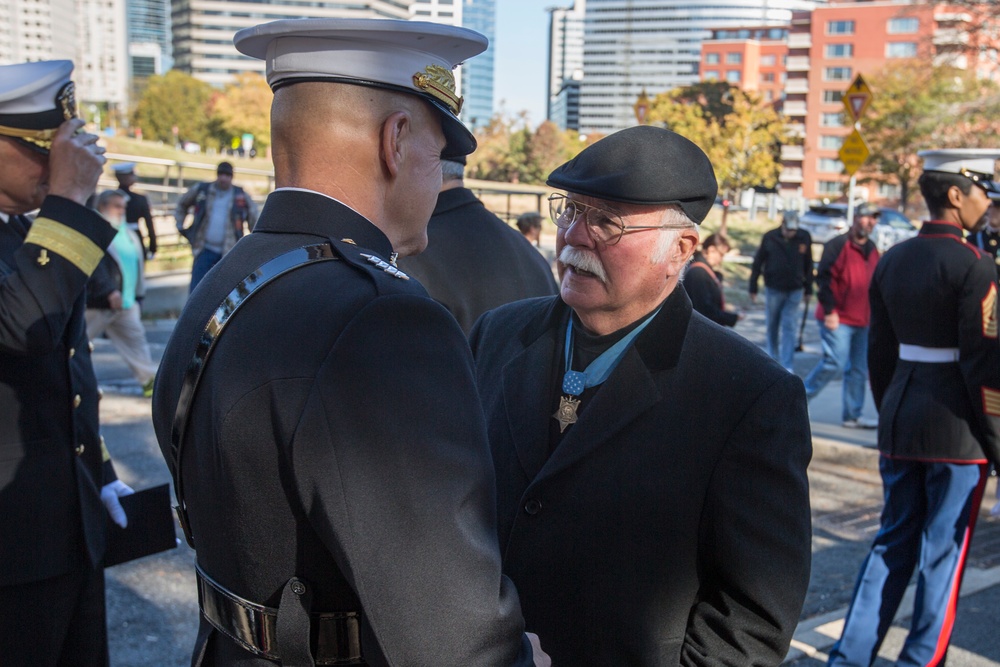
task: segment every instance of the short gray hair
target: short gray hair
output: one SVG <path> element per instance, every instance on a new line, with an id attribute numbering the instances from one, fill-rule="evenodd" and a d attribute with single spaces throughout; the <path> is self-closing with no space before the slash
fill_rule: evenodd
<path id="1" fill-rule="evenodd" d="M 465 165 L 451 160 L 444 159 L 441 161 L 442 169 L 442 178 L 443 182 L 454 180 L 464 180 L 464 175 Z"/>
<path id="2" fill-rule="evenodd" d="M 680 237 L 683 229 L 670 228 L 660 230 L 660 236 L 651 258 L 652 264 L 658 264 L 664 261 Z M 678 225 L 684 228 L 697 229 L 696 225 L 684 212 L 678 205 L 670 205 L 664 211 L 660 224 L 665 225 Z"/>
<path id="3" fill-rule="evenodd" d="M 129 199 L 128 195 L 120 189 L 110 189 L 101 192 L 98 196 L 94 205 L 97 211 L 101 211 L 116 197 L 123 199 L 123 203 L 127 203 Z"/>

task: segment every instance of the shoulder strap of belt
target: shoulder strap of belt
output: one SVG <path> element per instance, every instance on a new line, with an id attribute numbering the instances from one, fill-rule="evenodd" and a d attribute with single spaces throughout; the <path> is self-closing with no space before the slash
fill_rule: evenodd
<path id="1" fill-rule="evenodd" d="M 194 355 L 186 369 L 171 429 L 171 446 L 173 462 L 175 492 L 177 501 L 176 513 L 188 544 L 194 549 L 194 539 L 191 531 L 184 500 L 182 468 L 183 447 L 191 406 L 204 370 L 219 338 L 234 314 L 254 293 L 280 276 L 312 263 L 339 259 L 328 242 L 297 248 L 269 260 L 247 276 L 223 299 L 206 325 L 200 338 Z"/>

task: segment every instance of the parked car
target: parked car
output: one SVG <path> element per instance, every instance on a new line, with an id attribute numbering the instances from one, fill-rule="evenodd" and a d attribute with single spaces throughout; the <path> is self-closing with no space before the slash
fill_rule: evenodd
<path id="1" fill-rule="evenodd" d="M 815 243 L 824 243 L 848 230 L 847 213 L 847 205 L 838 203 L 811 206 L 809 210 L 800 216 L 800 228 L 809 232 Z M 872 234 L 872 238 L 880 252 L 901 241 L 915 236 L 918 231 L 907 217 L 894 209 L 881 207 L 878 222 Z"/>

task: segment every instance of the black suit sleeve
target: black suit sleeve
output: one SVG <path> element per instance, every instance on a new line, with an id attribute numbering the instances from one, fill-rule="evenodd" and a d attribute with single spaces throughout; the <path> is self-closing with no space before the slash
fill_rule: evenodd
<path id="1" fill-rule="evenodd" d="M 140 203 L 141 209 L 138 218 L 144 222 L 148 236 L 148 249 L 149 253 L 155 254 L 157 250 L 157 239 L 152 216 L 149 204 L 148 198 L 143 197 Z"/>
<path id="2" fill-rule="evenodd" d="M 317 388 L 302 417 L 293 458 L 298 495 L 313 526 L 351 581 L 386 657 L 394 665 L 437 663 L 474 666 L 532 665 L 532 650 L 523 633 L 523 622 L 515 587 L 502 573 L 496 533 L 496 495 L 494 473 L 469 348 L 459 327 L 447 312 L 428 298 L 406 295 L 378 297 L 362 309 L 340 335 L 318 375 Z"/>
<path id="3" fill-rule="evenodd" d="M 97 213 L 65 198 L 50 195 L 45 199 L 26 239 L 16 253 L 10 271 L 0 270 L 0 349 L 8 353 L 33 355 L 50 353 L 58 344 L 70 319 L 75 302 L 84 290 L 89 275 L 93 272 L 115 234 L 115 229 Z"/>
<path id="4" fill-rule="evenodd" d="M 736 425 L 713 473 L 701 522 L 698 560 L 705 584 L 689 619 L 680 665 L 748 667 L 752 665 L 780 665 L 796 627 L 809 581 L 811 558 L 811 531 L 807 471 L 812 448 L 803 384 L 795 375 L 785 374 L 764 390 Z"/>

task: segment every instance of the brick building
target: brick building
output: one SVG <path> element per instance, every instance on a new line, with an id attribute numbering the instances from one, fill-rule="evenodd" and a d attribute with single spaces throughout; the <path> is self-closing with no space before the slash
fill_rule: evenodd
<path id="1" fill-rule="evenodd" d="M 758 93 L 764 102 L 780 102 L 783 97 L 786 73 L 785 65 L 788 49 L 787 42 L 788 28 L 765 26 L 760 27 L 713 29 L 711 39 L 703 43 L 700 64 L 701 79 L 705 81 L 715 80 L 728 82 L 746 91 Z"/>
<path id="2" fill-rule="evenodd" d="M 870 78 L 896 58 L 948 64 L 965 69 L 974 69 L 980 77 L 997 77 L 997 36 L 977 29 L 983 17 L 970 9 L 946 4 L 918 4 L 895 1 L 835 0 L 812 11 L 794 12 L 784 41 L 785 55 L 775 59 L 776 69 L 766 70 L 754 51 L 780 53 L 781 46 L 762 40 L 758 34 L 728 35 L 719 30 L 703 46 L 701 78 L 727 80 L 748 90 L 780 96 L 764 86 L 783 79 L 781 108 L 802 144 L 783 146 L 779 191 L 785 197 L 838 199 L 845 194 L 848 179 L 838 158 L 838 149 L 853 127 L 845 116 L 841 97 L 858 73 Z M 869 199 L 891 202 L 898 197 L 898 187 L 884 184 L 866 192 Z M 726 65 L 729 59 L 743 61 L 741 70 Z M 986 49 L 980 42 L 991 40 Z"/>

